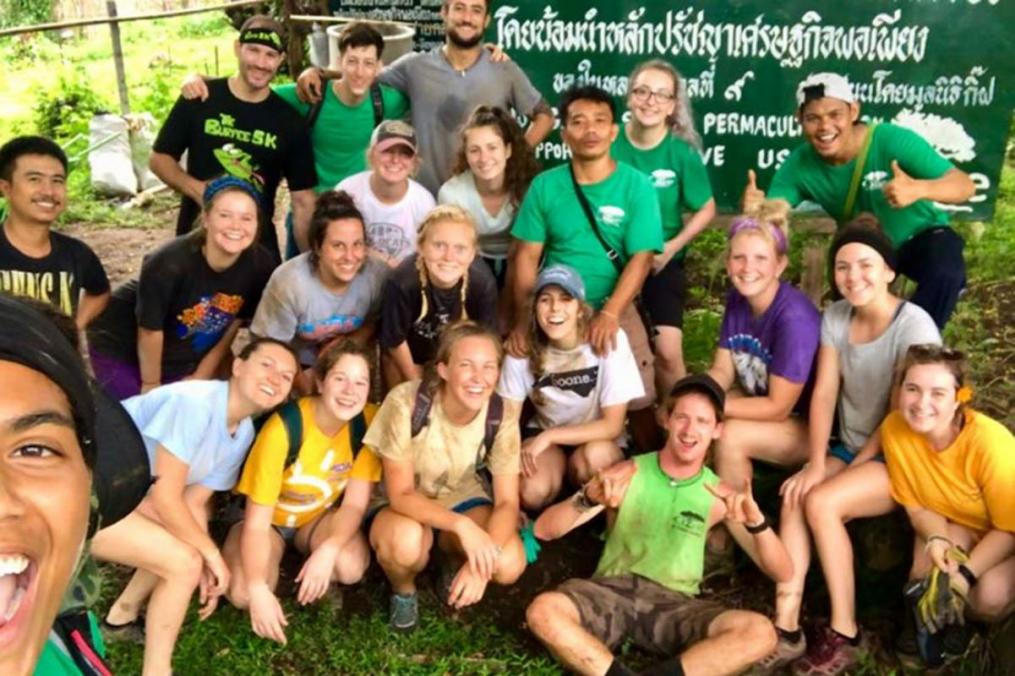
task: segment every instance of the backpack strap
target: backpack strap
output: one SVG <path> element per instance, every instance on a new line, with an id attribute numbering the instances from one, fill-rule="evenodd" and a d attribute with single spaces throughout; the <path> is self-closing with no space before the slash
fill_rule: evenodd
<path id="1" fill-rule="evenodd" d="M 384 119 L 384 107 L 382 91 L 379 83 L 375 80 L 370 89 L 370 96 L 372 105 L 375 129 Z"/>
<path id="2" fill-rule="evenodd" d="M 366 433 L 367 425 L 363 412 L 359 412 L 353 419 L 349 421 L 350 429 L 350 438 L 351 449 L 354 455 L 363 447 L 363 439 Z"/>
<path id="3" fill-rule="evenodd" d="M 484 437 L 483 444 L 487 455 L 491 452 L 495 439 L 496 435 L 503 420 L 504 408 L 503 398 L 495 391 L 489 402 L 484 427 Z"/>
<path id="4" fill-rule="evenodd" d="M 415 438 L 429 422 L 430 411 L 433 403 L 433 398 L 426 390 L 425 384 L 421 382 L 417 390 L 414 401 L 411 417 L 411 429 L 410 438 Z"/>
<path id="5" fill-rule="evenodd" d="M 303 438 L 303 429 L 302 416 L 297 400 L 286 402 L 277 412 L 280 417 L 285 428 L 288 440 L 288 450 L 284 467 L 288 468 L 294 463 L 298 457 L 302 444 Z"/>

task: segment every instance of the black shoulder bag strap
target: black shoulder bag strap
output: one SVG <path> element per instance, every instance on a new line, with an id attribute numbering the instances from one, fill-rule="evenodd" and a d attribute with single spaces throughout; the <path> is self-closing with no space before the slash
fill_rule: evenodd
<path id="1" fill-rule="evenodd" d="M 623 273 L 625 264 L 617 250 L 610 246 L 602 234 L 589 202 L 577 180 L 574 172 L 573 165 L 569 163 L 569 170 L 573 185 L 577 198 L 588 221 L 596 237 L 607 254 L 608 258 L 614 266 L 618 273 L 618 275 Z"/>
<path id="2" fill-rule="evenodd" d="M 384 119 L 384 107 L 382 91 L 379 83 L 375 81 L 370 88 L 370 96 L 372 105 L 375 129 Z"/>

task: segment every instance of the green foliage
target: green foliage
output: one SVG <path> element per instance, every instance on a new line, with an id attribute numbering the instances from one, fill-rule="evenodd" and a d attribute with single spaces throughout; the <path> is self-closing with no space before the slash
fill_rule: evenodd
<path id="1" fill-rule="evenodd" d="M 49 22 L 53 20 L 52 5 L 52 0 L 0 0 L 0 28 L 39 24 Z"/>
<path id="2" fill-rule="evenodd" d="M 54 139 L 64 143 L 78 134 L 88 135 L 88 123 L 94 114 L 111 110 L 110 104 L 94 90 L 88 82 L 84 71 L 79 68 L 69 74 L 60 76 L 56 86 L 48 91 L 41 93 L 33 109 L 34 120 L 38 133 Z"/>
<path id="3" fill-rule="evenodd" d="M 229 18 L 223 13 L 208 14 L 198 15 L 188 20 L 179 28 L 178 35 L 183 38 L 191 38 L 215 36 L 232 29 Z"/>

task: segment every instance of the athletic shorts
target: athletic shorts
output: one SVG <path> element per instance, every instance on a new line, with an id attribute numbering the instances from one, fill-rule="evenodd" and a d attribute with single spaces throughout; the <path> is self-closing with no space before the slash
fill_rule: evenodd
<path id="1" fill-rule="evenodd" d="M 629 574 L 619 576 L 568 580 L 556 590 L 568 597 L 577 607 L 583 628 L 600 640 L 612 651 L 626 639 L 630 639 L 638 648 L 660 654 L 673 655 L 706 638 L 710 624 L 727 609 L 717 602 L 700 599 L 674 591 L 638 575 Z"/>
<path id="2" fill-rule="evenodd" d="M 852 452 L 850 449 L 840 442 L 836 442 L 829 447 L 828 452 L 829 456 L 842 460 L 847 466 L 852 464 L 855 459 L 857 454 Z M 885 459 L 883 453 L 879 453 L 872 459 L 885 464 Z"/>
<path id="3" fill-rule="evenodd" d="M 642 292 L 642 300 L 654 326 L 668 326 L 680 329 L 682 326 L 687 287 L 683 261 L 674 258 L 661 270 L 655 274 L 649 274 L 644 284 Z"/>
<path id="4" fill-rule="evenodd" d="M 627 408 L 631 411 L 641 410 L 654 405 L 656 400 L 654 365 L 654 358 L 645 325 L 636 308 L 635 304 L 631 303 L 624 308 L 619 317 L 619 327 L 625 331 L 639 370 L 645 392 L 644 396 L 630 401 Z"/>

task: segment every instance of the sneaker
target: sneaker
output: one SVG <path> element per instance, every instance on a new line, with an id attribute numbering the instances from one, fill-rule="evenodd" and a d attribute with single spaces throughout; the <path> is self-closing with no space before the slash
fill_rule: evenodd
<path id="1" fill-rule="evenodd" d="M 797 641 L 790 641 L 780 630 L 777 646 L 775 650 L 757 663 L 748 673 L 752 676 L 764 676 L 775 673 L 801 657 L 806 651 L 807 643 L 802 631 Z"/>
<path id="2" fill-rule="evenodd" d="M 143 646 L 145 643 L 145 619 L 143 614 L 129 622 L 121 624 L 114 624 L 110 623 L 104 618 L 101 622 L 101 630 L 103 638 L 111 642 L 128 642 Z"/>
<path id="3" fill-rule="evenodd" d="M 415 629 L 418 623 L 418 595 L 414 592 L 407 595 L 396 593 L 392 594 L 390 600 L 390 614 L 389 623 L 391 628 L 398 632 L 410 632 Z"/>
<path id="4" fill-rule="evenodd" d="M 829 627 L 825 627 L 815 644 L 811 646 L 806 655 L 793 664 L 793 673 L 797 676 L 834 676 L 843 672 L 859 663 L 862 650 L 859 645 L 853 645 L 850 640 L 835 632 Z"/>

